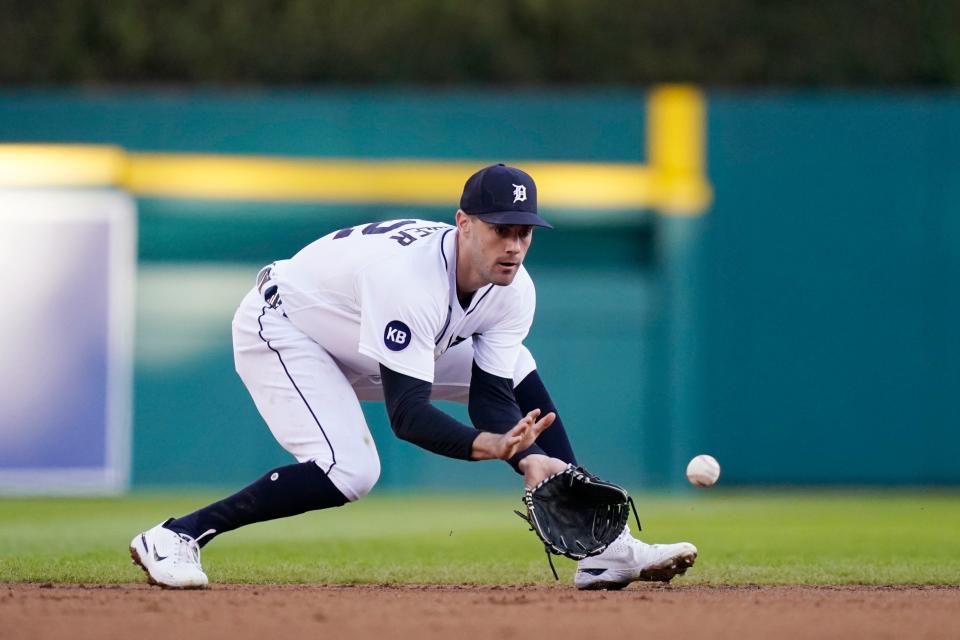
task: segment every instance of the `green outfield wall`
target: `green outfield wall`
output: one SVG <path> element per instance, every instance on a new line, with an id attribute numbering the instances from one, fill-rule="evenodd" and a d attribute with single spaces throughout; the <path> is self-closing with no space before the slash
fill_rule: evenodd
<path id="1" fill-rule="evenodd" d="M 653 210 L 545 211 L 562 221 L 553 232 L 537 232 L 527 265 L 539 289 L 537 318 L 528 342 L 555 397 L 582 462 L 601 474 L 635 486 L 680 486 L 686 459 L 699 452 L 713 453 L 723 464 L 722 482 L 732 484 L 957 484 L 960 474 L 950 455 L 960 449 L 960 347 L 956 327 L 960 312 L 960 95 L 956 94 L 707 93 L 707 170 L 713 202 L 701 215 L 664 215 Z M 505 92 L 440 91 L 98 92 L 0 91 L 0 142 L 110 143 L 133 153 L 210 153 L 285 157 L 489 161 L 647 162 L 647 93 L 633 90 Z M 235 485 L 289 459 L 262 425 L 232 366 L 229 320 L 261 264 L 290 255 L 309 240 L 349 223 L 411 215 L 450 220 L 456 205 L 242 201 L 140 196 L 135 359 L 133 484 Z M 382 487 L 514 487 L 512 472 L 495 463 L 469 464 L 437 458 L 393 437 L 381 405 L 365 406 L 383 461 Z"/>
<path id="2" fill-rule="evenodd" d="M 710 174 L 716 190 L 715 208 L 704 217 L 697 283 L 701 336 L 699 396 L 703 446 L 741 464 L 729 469 L 728 479 L 745 482 L 860 482 L 957 483 L 960 478 L 952 453 L 960 449 L 960 294 L 960 96 L 953 94 L 712 95 L 710 101 Z"/>

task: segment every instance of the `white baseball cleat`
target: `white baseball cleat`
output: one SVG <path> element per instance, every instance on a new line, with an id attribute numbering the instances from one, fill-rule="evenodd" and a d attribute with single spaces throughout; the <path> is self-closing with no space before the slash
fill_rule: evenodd
<path id="1" fill-rule="evenodd" d="M 149 583 L 166 588 L 189 589 L 204 588 L 209 582 L 200 565 L 200 550 L 197 541 L 187 535 L 174 532 L 163 527 L 169 520 L 137 535 L 130 543 L 130 553 L 133 563 L 139 565 L 147 574 Z"/>
<path id="2" fill-rule="evenodd" d="M 652 581 L 669 582 L 674 576 L 684 574 L 694 563 L 697 556 L 697 548 L 692 544 L 685 542 L 670 544 L 648 544 L 634 538 L 627 527 L 619 538 L 615 541 L 601 554 L 579 561 L 574 580 L 576 588 L 582 590 L 620 590 L 635 581 Z"/>

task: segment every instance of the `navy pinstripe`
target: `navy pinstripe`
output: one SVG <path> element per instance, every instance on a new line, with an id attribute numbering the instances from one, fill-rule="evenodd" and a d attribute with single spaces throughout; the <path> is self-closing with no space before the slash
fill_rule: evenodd
<path id="1" fill-rule="evenodd" d="M 331 442 L 328 437 L 320 422 L 301 391 L 289 372 L 279 351 L 270 344 L 270 341 L 263 336 L 263 329 L 262 320 L 269 306 L 265 305 L 262 309 L 261 315 L 258 318 L 258 324 L 260 328 L 258 335 L 268 348 L 276 354 L 281 365 L 287 377 L 303 401 L 314 420 L 320 430 L 330 449 L 332 458 L 331 466 L 324 472 L 328 475 L 336 464 L 336 454 Z"/>

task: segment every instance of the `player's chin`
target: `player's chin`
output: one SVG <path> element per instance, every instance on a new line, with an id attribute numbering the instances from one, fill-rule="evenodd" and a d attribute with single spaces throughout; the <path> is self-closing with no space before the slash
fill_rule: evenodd
<path id="1" fill-rule="evenodd" d="M 515 277 L 519 268 L 519 265 L 507 266 L 498 264 L 494 268 L 490 276 L 491 283 L 500 286 L 507 286 L 511 284 Z"/>

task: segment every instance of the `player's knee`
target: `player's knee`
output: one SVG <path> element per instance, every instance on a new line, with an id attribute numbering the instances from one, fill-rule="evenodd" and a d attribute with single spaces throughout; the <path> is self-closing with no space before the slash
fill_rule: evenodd
<path id="1" fill-rule="evenodd" d="M 525 346 L 521 345 L 516 362 L 514 370 L 513 380 L 514 388 L 518 385 L 537 367 L 536 362 L 529 350 Z"/>
<path id="2" fill-rule="evenodd" d="M 372 463 L 365 466 L 361 469 L 356 470 L 351 476 L 350 483 L 352 491 L 352 495 L 348 496 L 352 501 L 358 500 L 370 493 L 370 492 L 379 480 L 381 469 L 379 460 L 375 459 Z"/>
<path id="3" fill-rule="evenodd" d="M 331 470 L 329 475 L 331 480 L 350 502 L 356 501 L 367 495 L 373 488 L 379 479 L 381 470 L 379 458 L 374 455 L 362 461 L 337 462 Z"/>

